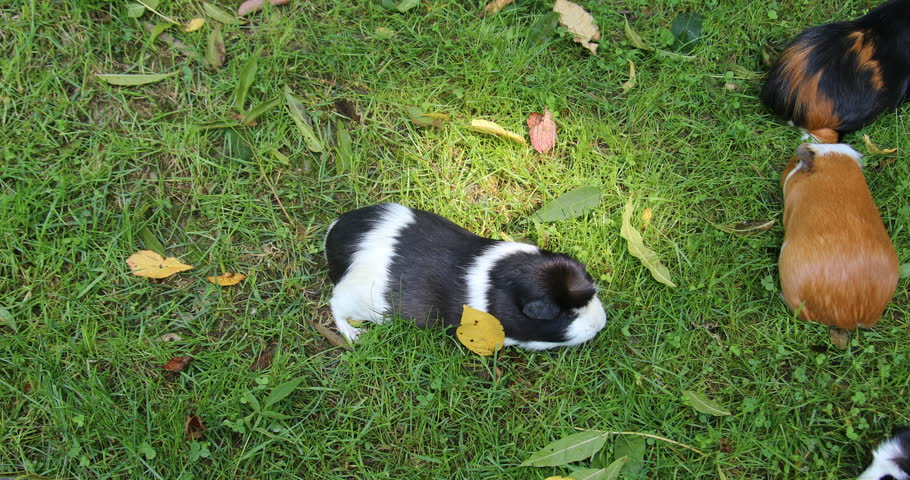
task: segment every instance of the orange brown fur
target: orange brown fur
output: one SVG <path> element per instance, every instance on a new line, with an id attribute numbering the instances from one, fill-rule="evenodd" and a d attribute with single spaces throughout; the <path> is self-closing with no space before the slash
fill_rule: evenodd
<path id="1" fill-rule="evenodd" d="M 857 70 L 871 71 L 872 75 L 870 80 L 873 88 L 880 91 L 884 86 L 879 62 L 873 59 L 875 51 L 875 46 L 871 41 L 867 42 L 863 31 L 858 31 L 850 34 L 848 38 L 852 39 L 854 43 L 850 50 L 857 55 Z"/>
<path id="2" fill-rule="evenodd" d="M 781 178 L 784 190 L 784 221 L 785 235 L 779 261 L 781 286 L 786 303 L 800 318 L 846 329 L 873 326 L 879 319 L 894 293 L 898 278 L 898 263 L 896 254 L 857 161 L 848 155 L 832 152 L 817 154 L 811 151 L 812 146 L 802 145 Z M 799 168 L 788 179 L 787 175 L 795 168 Z"/>
<path id="3" fill-rule="evenodd" d="M 782 75 L 789 84 L 790 103 L 796 107 L 796 114 L 804 118 L 804 128 L 822 143 L 834 143 L 838 141 L 839 135 L 832 129 L 839 125 L 840 121 L 834 111 L 834 105 L 831 99 L 820 92 L 819 85 L 823 71 L 818 72 L 810 77 L 807 76 L 808 57 L 812 54 L 812 46 L 789 48 L 781 58 Z"/>

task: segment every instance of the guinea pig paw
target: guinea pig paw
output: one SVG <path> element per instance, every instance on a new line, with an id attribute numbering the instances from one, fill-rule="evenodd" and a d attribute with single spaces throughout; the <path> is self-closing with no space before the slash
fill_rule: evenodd
<path id="1" fill-rule="evenodd" d="M 346 321 L 335 322 L 341 334 L 347 339 L 349 343 L 354 343 L 362 332 L 360 329 L 356 328 L 351 325 Z"/>

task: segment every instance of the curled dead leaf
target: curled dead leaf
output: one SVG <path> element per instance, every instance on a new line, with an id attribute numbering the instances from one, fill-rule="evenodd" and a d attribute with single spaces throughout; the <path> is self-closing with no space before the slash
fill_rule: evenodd
<path id="1" fill-rule="evenodd" d="M 505 129 L 494 122 L 478 119 L 472 119 L 469 129 L 476 132 L 494 135 L 519 143 L 525 144 L 526 142 L 522 136 Z"/>
<path id="2" fill-rule="evenodd" d="M 838 328 L 833 328 L 829 331 L 831 342 L 834 346 L 840 350 L 846 350 L 849 344 L 849 332 L 845 330 Z"/>
<path id="3" fill-rule="evenodd" d="M 182 263 L 174 257 L 169 257 L 166 259 L 156 252 L 149 250 L 142 250 L 132 255 L 125 260 L 134 275 L 144 277 L 158 279 L 169 277 L 177 273 L 189 270 L 195 267 Z"/>
<path id="4" fill-rule="evenodd" d="M 184 370 L 192 359 L 193 358 L 190 354 L 185 356 L 175 357 L 169 360 L 162 368 L 167 371 L 180 372 Z"/>
<path id="5" fill-rule="evenodd" d="M 629 76 L 629 80 L 623 84 L 623 92 L 626 93 L 636 86 L 637 81 L 636 78 L 636 72 L 634 63 L 629 59 L 627 59 L 630 69 Z"/>
<path id="6" fill-rule="evenodd" d="M 202 28 L 205 23 L 205 19 L 200 17 L 196 17 L 191 20 L 183 26 L 183 32 L 193 32 L 198 30 Z"/>
<path id="7" fill-rule="evenodd" d="M 161 335 L 158 339 L 158 341 L 165 342 L 178 341 L 182 341 L 183 339 L 181 336 L 175 333 L 168 333 Z"/>
<path id="8" fill-rule="evenodd" d="M 193 440 L 198 440 L 202 438 L 205 427 L 202 423 L 200 418 L 196 415 L 188 415 L 187 419 L 185 423 L 185 433 L 188 439 Z"/>
<path id="9" fill-rule="evenodd" d="M 646 207 L 648 208 L 645 208 L 641 215 L 643 223 L 644 228 L 647 228 L 650 224 L 653 215 L 653 211 L 651 207 Z"/>
<path id="10" fill-rule="evenodd" d="M 730 226 L 714 225 L 719 229 L 728 233 L 732 233 L 745 236 L 754 234 L 769 230 L 776 222 L 772 219 L 770 220 L 750 220 L 742 221 Z"/>
<path id="11" fill-rule="evenodd" d="M 870 137 L 868 134 L 864 134 L 863 139 L 868 152 L 872 154 L 891 154 L 896 153 L 898 149 L 896 148 L 881 149 L 876 145 L 872 142 Z"/>
<path id="12" fill-rule="evenodd" d="M 527 121 L 529 128 L 529 135 L 532 147 L 539 153 L 545 153 L 551 150 L 555 146 L 556 132 L 556 125 L 551 112 L 546 108 L 543 115 L 535 112 L 530 115 Z"/>
<path id="13" fill-rule="evenodd" d="M 587 49 L 593 54 L 597 53 L 598 44 L 594 42 L 600 39 L 600 33 L 598 28 L 594 22 L 594 17 L 577 4 L 567 0 L 556 0 L 552 11 L 559 13 L 559 24 L 568 29 L 573 35 L 574 41 L 580 44 Z"/>
<path id="14" fill-rule="evenodd" d="M 311 321 L 310 320 L 311 324 L 331 345 L 349 350 L 353 350 L 351 346 L 342 336 L 321 324 Z"/>
<path id="15" fill-rule="evenodd" d="M 231 286 L 237 284 L 246 278 L 245 274 L 237 273 L 226 272 L 218 276 L 210 276 L 206 279 L 211 283 L 221 286 Z"/>

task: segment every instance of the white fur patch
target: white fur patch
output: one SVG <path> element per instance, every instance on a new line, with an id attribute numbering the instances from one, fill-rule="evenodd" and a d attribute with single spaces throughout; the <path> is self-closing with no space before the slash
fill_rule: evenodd
<path id="1" fill-rule="evenodd" d="M 399 204 L 386 204 L 378 222 L 364 235 L 352 257 L 350 266 L 333 290 L 333 294 L 329 303 L 338 329 L 349 341 L 354 342 L 361 332 L 349 324 L 349 320 L 360 320 L 381 323 L 385 320 L 383 314 L 388 313 L 389 307 L 387 296 L 389 284 L 389 271 L 400 232 L 416 220 L 413 211 Z"/>
<path id="2" fill-rule="evenodd" d="M 515 345 L 528 350 L 543 350 L 557 347 L 577 345 L 591 340 L 606 324 L 607 317 L 600 300 L 596 295 L 584 306 L 574 309 L 572 313 L 576 319 L 571 323 L 566 334 L 567 338 L 566 342 L 520 341 L 509 338 L 505 339 L 505 346 Z"/>
<path id="3" fill-rule="evenodd" d="M 820 156 L 832 153 L 845 155 L 854 159 L 860 167 L 862 167 L 861 158 L 862 160 L 862 155 L 847 144 L 839 143 L 841 144 L 828 144 L 815 143 L 811 144 L 807 144 L 807 148 L 812 151 L 817 155 Z"/>
<path id="4" fill-rule="evenodd" d="M 491 288 L 490 279 L 490 274 L 493 267 L 497 262 L 510 255 L 517 253 L 539 253 L 539 249 L 535 246 L 528 244 L 516 242 L 500 242 L 483 252 L 466 271 L 467 303 L 471 307 L 485 312 L 489 312 L 489 300 L 486 292 Z"/>
<path id="5" fill-rule="evenodd" d="M 786 186 L 791 177 L 796 173 L 801 170 L 804 165 L 802 161 L 801 161 L 797 163 L 797 164 L 788 174 L 783 183 L 782 190 L 786 192 Z"/>
<path id="6" fill-rule="evenodd" d="M 910 476 L 903 471 L 894 460 L 906 457 L 908 454 L 901 449 L 900 442 L 896 439 L 890 439 L 880 444 L 873 453 L 873 460 L 871 464 L 858 478 L 858 480 L 877 480 L 889 474 L 897 480 L 910 480 Z"/>

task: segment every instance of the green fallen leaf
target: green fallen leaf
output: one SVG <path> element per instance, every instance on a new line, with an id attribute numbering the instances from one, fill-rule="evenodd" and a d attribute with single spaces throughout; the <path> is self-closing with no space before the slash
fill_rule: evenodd
<path id="1" fill-rule="evenodd" d="M 449 115 L 442 113 L 425 113 L 417 107 L 409 106 L 406 110 L 411 120 L 415 125 L 423 127 L 440 127 L 450 119 Z"/>
<path id="2" fill-rule="evenodd" d="M 644 245 L 642 236 L 631 224 L 631 219 L 633 212 L 633 207 L 632 198 L 630 197 L 626 205 L 623 213 L 620 233 L 621 237 L 627 240 L 627 246 L 628 250 L 634 257 L 638 258 L 641 262 L 650 272 L 653 278 L 659 282 L 672 287 L 676 287 L 676 284 L 671 281 L 669 269 L 660 262 L 656 253 Z"/>
<path id="3" fill-rule="evenodd" d="M 534 46 L 546 43 L 553 39 L 556 34 L 559 17 L 557 12 L 552 11 L 540 16 L 530 28 L 527 35 L 527 40 L 530 45 Z"/>
<path id="4" fill-rule="evenodd" d="M 685 53 L 690 53 L 701 38 L 703 30 L 702 22 L 702 18 L 699 14 L 691 12 L 679 14 L 673 21 L 670 30 L 676 40 L 674 44 L 674 50 Z"/>
<path id="5" fill-rule="evenodd" d="M 421 0 L 403 0 L 396 2 L 393 0 L 383 0 L 382 4 L 385 8 L 393 10 L 403 13 L 413 8 L 419 4 Z"/>
<path id="6" fill-rule="evenodd" d="M 17 329 L 17 325 L 13 316 L 11 312 L 4 307 L 0 306 L 0 323 L 5 324 L 15 332 Z"/>
<path id="7" fill-rule="evenodd" d="M 205 122 L 197 124 L 197 128 L 204 130 L 216 129 L 225 128 L 232 128 L 241 126 L 240 122 L 233 120 L 217 120 L 213 121 Z"/>
<path id="8" fill-rule="evenodd" d="M 96 77 L 103 81 L 112 85 L 123 86 L 138 86 L 157 82 L 176 75 L 180 72 L 174 72 L 166 74 L 96 74 Z"/>
<path id="9" fill-rule="evenodd" d="M 144 5 L 136 3 L 128 3 L 126 6 L 127 12 L 127 16 L 131 18 L 139 18 L 145 13 L 146 9 Z"/>
<path id="10" fill-rule="evenodd" d="M 338 160 L 338 164 L 337 167 L 342 171 L 346 172 L 351 170 L 353 152 L 352 143 L 352 139 L 350 134 L 341 121 L 336 121 L 336 133 Z"/>
<path id="11" fill-rule="evenodd" d="M 645 50 L 653 50 L 646 45 L 637 32 L 634 31 L 630 25 L 627 18 L 624 18 L 624 31 L 626 38 L 632 46 L 638 49 Z"/>
<path id="12" fill-rule="evenodd" d="M 274 387 L 266 399 L 263 404 L 263 409 L 266 409 L 290 395 L 306 377 L 297 377 L 297 378 L 284 382 Z"/>
<path id="13" fill-rule="evenodd" d="M 206 64 L 215 69 L 220 68 L 223 64 L 226 57 L 226 50 L 221 28 L 219 24 L 215 24 L 214 28 L 211 29 L 207 37 L 207 44 L 205 56 L 205 60 Z"/>
<path id="14" fill-rule="evenodd" d="M 245 125 L 249 125 L 262 115 L 266 113 L 279 105 L 282 100 L 280 96 L 276 96 L 271 99 L 267 100 L 252 108 L 250 111 L 243 115 L 242 121 Z"/>
<path id="15" fill-rule="evenodd" d="M 163 22 L 155 24 L 150 32 L 149 43 L 154 42 L 159 35 L 174 25 L 173 23 Z"/>
<path id="16" fill-rule="evenodd" d="M 243 161 L 249 161 L 252 157 L 252 150 L 250 145 L 240 132 L 232 128 L 224 131 L 225 139 L 225 146 L 226 154 Z"/>
<path id="17" fill-rule="evenodd" d="M 165 248 L 161 241 L 155 236 L 147 226 L 143 226 L 137 233 L 137 234 L 145 249 L 153 251 L 163 257 L 167 257 Z"/>
<path id="18" fill-rule="evenodd" d="M 580 432 L 550 443 L 523 462 L 520 466 L 532 466 L 537 467 L 558 466 L 590 458 L 602 448 L 609 434 L 604 432 L 590 431 Z"/>
<path id="19" fill-rule="evenodd" d="M 602 468 L 582 468 L 573 470 L 568 477 L 573 480 L 616 480 L 622 472 L 622 468 L 629 460 L 625 457 L 621 457 L 612 462 L 609 466 Z"/>
<path id="20" fill-rule="evenodd" d="M 586 186 L 577 188 L 561 195 L 555 199 L 545 204 L 538 210 L 531 215 L 532 219 L 542 222 L 552 222 L 579 216 L 594 208 L 600 201 L 602 194 L 600 187 L 594 186 Z"/>
<path id="21" fill-rule="evenodd" d="M 224 10 L 207 2 L 202 3 L 204 13 L 219 23 L 230 25 L 240 25 L 246 23 L 246 19 L 239 18 Z"/>
<path id="22" fill-rule="evenodd" d="M 628 460 L 622 467 L 622 474 L 625 476 L 632 476 L 633 478 L 641 472 L 644 466 L 643 462 L 646 446 L 646 441 L 644 437 L 638 436 L 619 436 L 614 443 L 613 453 L 616 458 L 626 457 Z"/>
<path id="23" fill-rule="evenodd" d="M 286 166 L 290 166 L 290 162 L 289 158 L 278 150 L 276 149 L 272 149 L 271 152 L 275 159 Z"/>
<path id="24" fill-rule="evenodd" d="M 309 124 L 305 118 L 306 113 L 302 104 L 296 96 L 292 92 L 288 86 L 285 86 L 285 93 L 286 103 L 290 114 L 302 135 L 308 149 L 312 152 L 316 153 L 323 152 L 324 148 L 322 144 L 319 140 L 314 130 Z"/>
<path id="25" fill-rule="evenodd" d="M 258 65 L 258 59 L 260 55 L 260 50 L 256 50 L 247 61 L 243 67 L 239 75 L 239 79 L 234 94 L 233 106 L 239 111 L 243 111 L 249 89 L 256 77 Z"/>
<path id="26" fill-rule="evenodd" d="M 683 390 L 683 402 L 690 406 L 697 411 L 704 414 L 715 416 L 726 416 L 731 415 L 731 412 L 722 408 L 716 401 L 708 398 L 706 394 L 687 390 Z"/>

